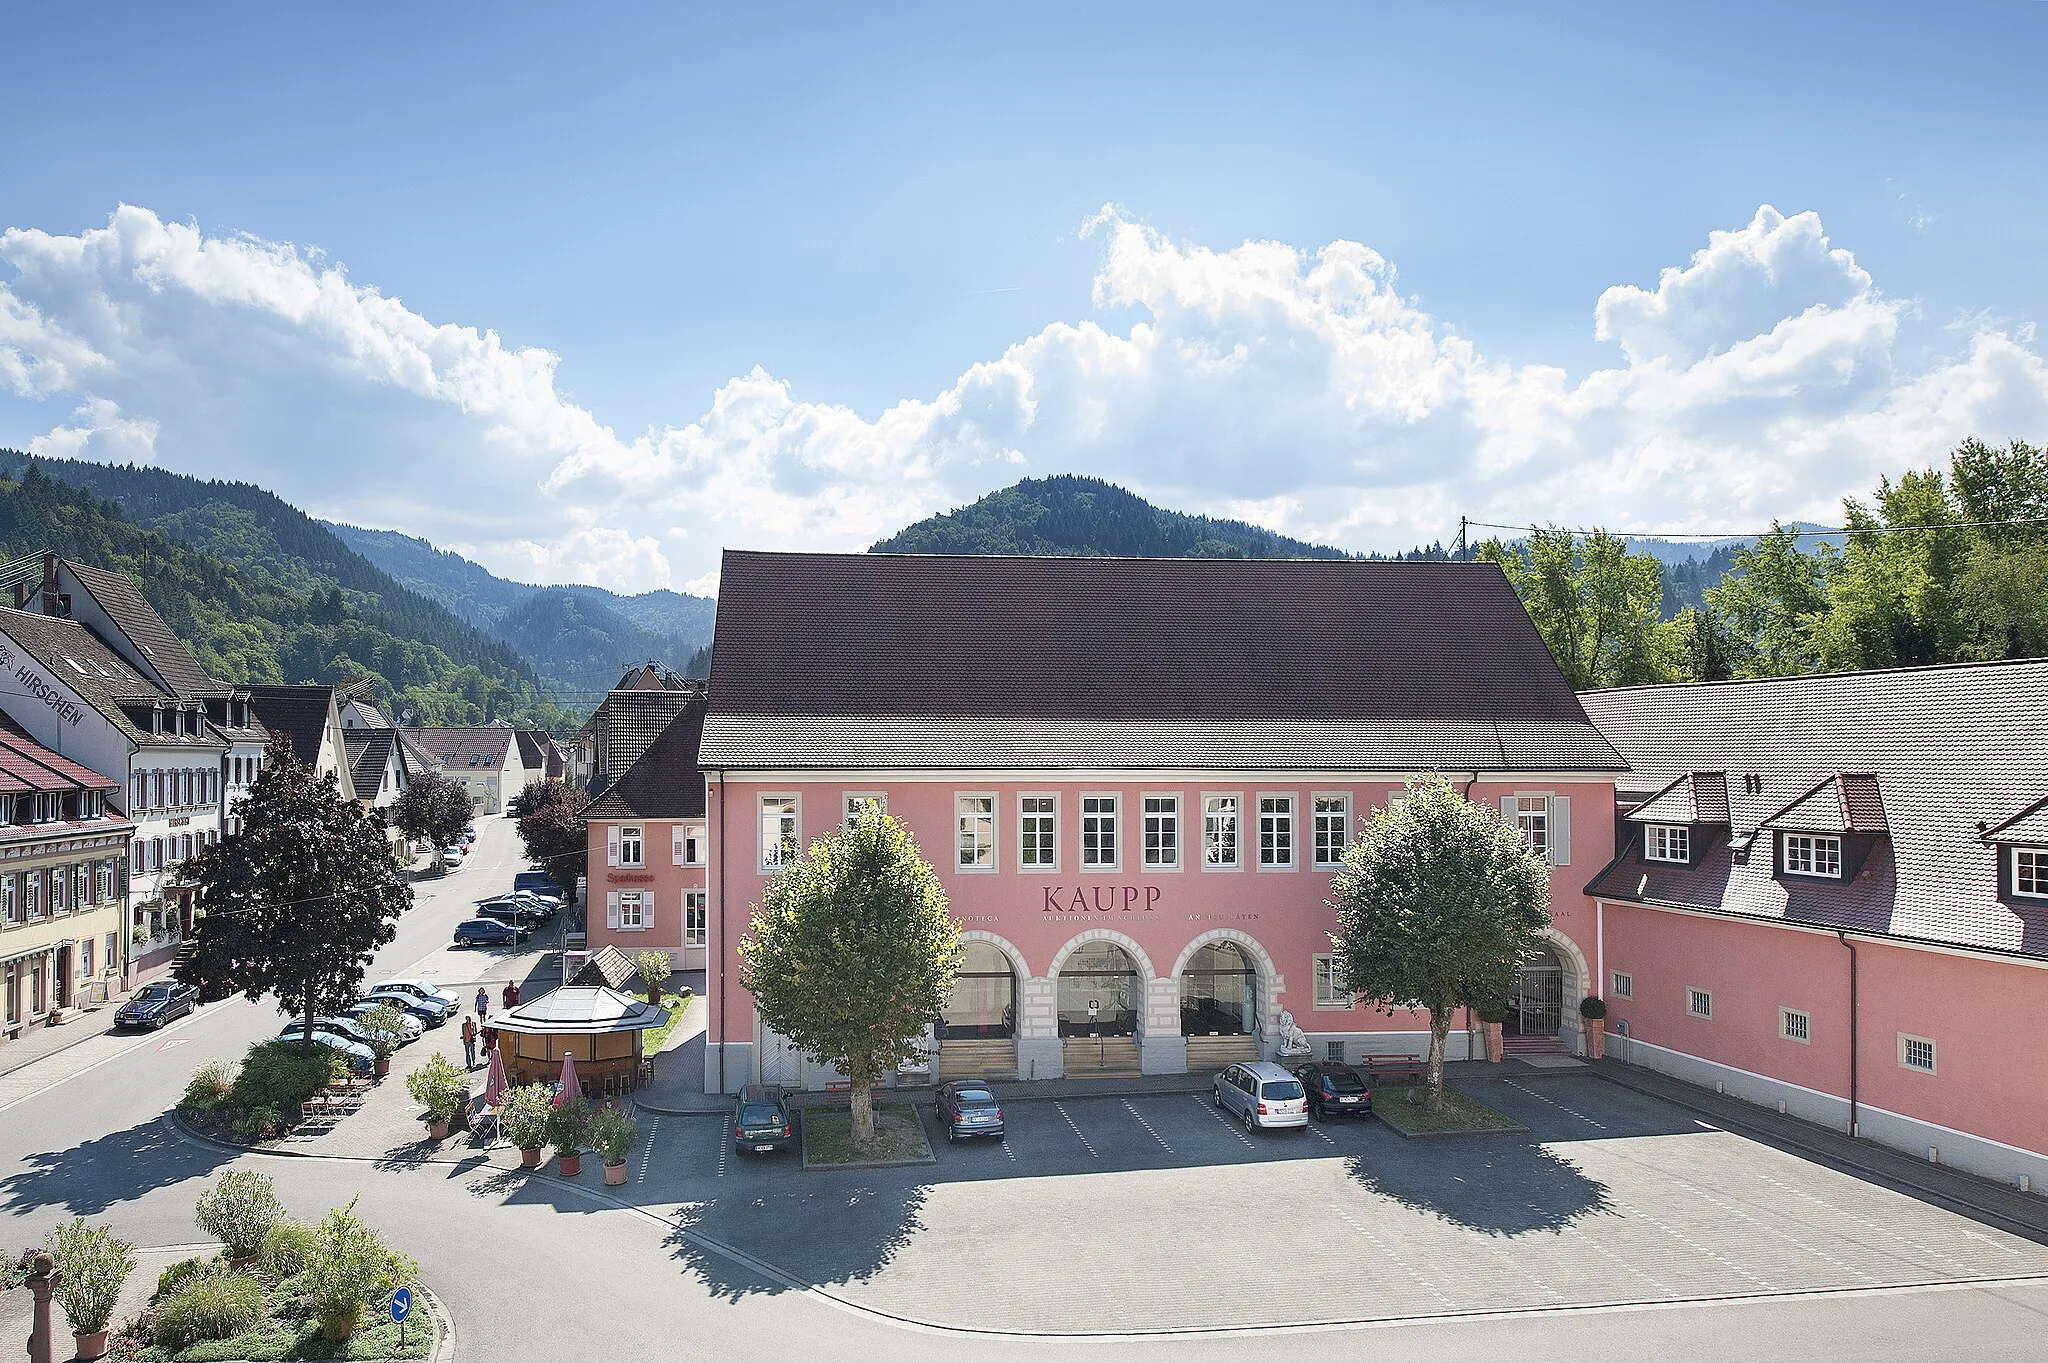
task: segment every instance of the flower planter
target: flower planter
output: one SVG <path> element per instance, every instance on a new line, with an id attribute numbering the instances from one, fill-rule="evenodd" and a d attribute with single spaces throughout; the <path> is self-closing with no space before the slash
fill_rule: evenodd
<path id="1" fill-rule="evenodd" d="M 623 1186 L 627 1180 L 625 1164 L 622 1160 L 619 1164 L 608 1164 L 603 1166 L 604 1181 L 607 1186 Z"/>
<path id="2" fill-rule="evenodd" d="M 1484 1022 L 1481 1025 L 1485 1041 L 1487 1060 L 1492 1063 L 1501 1063 L 1504 1051 L 1503 1034 L 1503 1024 Z"/>
<path id="3" fill-rule="evenodd" d="M 388 1076 L 390 1065 L 390 1057 L 379 1057 L 374 1061 L 373 1072 L 375 1078 L 382 1078 Z"/>
<path id="4" fill-rule="evenodd" d="M 559 1173 L 565 1177 L 575 1177 L 580 1175 L 580 1153 L 560 1154 L 559 1161 Z"/>
<path id="5" fill-rule="evenodd" d="M 521 1164 L 524 1169 L 538 1169 L 542 1160 L 542 1147 L 534 1147 L 521 1150 Z"/>
<path id="6" fill-rule="evenodd" d="M 1582 1018 L 1585 1031 L 1586 1053 L 1589 1058 L 1597 1060 L 1604 1056 L 1604 1018 Z"/>
<path id="7" fill-rule="evenodd" d="M 78 1360 L 91 1360 L 100 1358 L 107 1353 L 109 1345 L 109 1332 L 105 1329 L 93 1332 L 74 1332 L 76 1349 L 75 1356 Z"/>
<path id="8" fill-rule="evenodd" d="M 429 1123 L 429 1138 L 437 1142 L 447 1139 L 450 1133 L 450 1122 L 446 1119 L 436 1119 Z"/>

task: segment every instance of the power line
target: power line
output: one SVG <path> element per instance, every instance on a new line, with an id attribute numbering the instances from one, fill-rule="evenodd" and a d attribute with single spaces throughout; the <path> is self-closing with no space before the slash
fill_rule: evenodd
<path id="1" fill-rule="evenodd" d="M 1533 532 L 1559 528 L 1575 535 L 1605 534 L 1624 539 L 1713 540 L 1761 539 L 1784 534 L 1789 528 L 1795 538 L 1833 534 L 1881 534 L 2048 525 L 2048 516 L 1971 522 L 1954 522 L 1904 526 L 1803 526 L 1775 527 L 1770 531 L 1747 532 L 1726 531 L 1706 532 L 1614 530 L 1603 527 L 1586 528 L 1494 523 L 1466 520 L 1461 523 L 1476 528 Z"/>

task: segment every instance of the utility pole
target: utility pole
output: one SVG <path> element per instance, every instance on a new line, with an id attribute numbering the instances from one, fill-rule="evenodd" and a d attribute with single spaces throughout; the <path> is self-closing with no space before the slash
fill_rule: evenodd
<path id="1" fill-rule="evenodd" d="M 1467 553 L 1467 518 L 1461 515 L 1458 542 L 1457 559 L 1461 562 L 1466 561 Z"/>

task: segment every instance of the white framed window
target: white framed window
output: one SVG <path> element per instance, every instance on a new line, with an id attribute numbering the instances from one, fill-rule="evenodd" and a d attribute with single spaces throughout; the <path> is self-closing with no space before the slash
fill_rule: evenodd
<path id="1" fill-rule="evenodd" d="M 641 891 L 624 891 L 617 894 L 617 917 L 613 926 L 621 930 L 639 931 L 645 929 L 642 896 Z"/>
<path id="2" fill-rule="evenodd" d="M 1263 794 L 1259 797 L 1259 864 L 1261 869 L 1290 870 L 1295 867 L 1295 798 L 1290 794 Z"/>
<path id="3" fill-rule="evenodd" d="M 845 792 L 843 799 L 843 823 L 850 828 L 864 814 L 870 811 L 887 814 L 887 798 L 885 792 Z"/>
<path id="4" fill-rule="evenodd" d="M 119 933 L 110 932 L 105 935 L 102 958 L 104 972 L 110 976 L 118 972 L 118 961 Z"/>
<path id="5" fill-rule="evenodd" d="M 965 871 L 994 871 L 997 867 L 995 839 L 996 797 L 992 794 L 965 793 L 956 795 L 956 868 Z"/>
<path id="6" fill-rule="evenodd" d="M 1120 853 L 1118 831 L 1119 797 L 1113 794 L 1084 794 L 1081 798 L 1081 865 L 1101 870 L 1118 868 Z"/>
<path id="7" fill-rule="evenodd" d="M 96 901 L 102 903 L 109 902 L 114 896 L 115 862 L 110 859 L 97 862 L 96 889 Z"/>
<path id="8" fill-rule="evenodd" d="M 39 871 L 31 871 L 25 876 L 23 893 L 25 916 L 30 922 L 44 917 L 43 883 L 43 873 Z"/>
<path id="9" fill-rule="evenodd" d="M 1806 1011 L 1780 1007 L 1780 1034 L 1782 1038 L 1809 1045 L 1811 1041 L 1811 1015 Z"/>
<path id="10" fill-rule="evenodd" d="M 639 825 L 621 825 L 619 832 L 620 853 L 619 864 L 628 867 L 638 867 L 644 865 L 644 827 Z"/>
<path id="11" fill-rule="evenodd" d="M 799 797 L 795 795 L 765 795 L 760 798 L 760 864 L 763 870 L 777 870 L 796 859 L 799 853 Z"/>
<path id="12" fill-rule="evenodd" d="M 2012 852 L 2014 890 L 2016 894 L 2032 897 L 2048 898 L 2048 848 L 2014 848 Z"/>
<path id="13" fill-rule="evenodd" d="M 1898 1063 L 1903 1068 L 1929 1074 L 1936 1073 L 1936 1043 L 1933 1039 L 1898 1033 Z"/>
<path id="14" fill-rule="evenodd" d="M 1689 1016 L 1705 1019 L 1712 1018 L 1712 996 L 1710 991 L 1689 987 L 1687 991 L 1687 1012 Z"/>
<path id="15" fill-rule="evenodd" d="M 1783 838 L 1783 870 L 1789 874 L 1839 879 L 1841 872 L 1841 841 L 1840 837 L 1797 834 L 1786 834 Z"/>
<path id="16" fill-rule="evenodd" d="M 1548 796 L 1540 794 L 1518 794 L 1509 798 L 1513 822 L 1533 850 L 1548 857 L 1551 850 L 1550 801 Z"/>
<path id="17" fill-rule="evenodd" d="M 1177 869 L 1181 866 L 1180 797 L 1176 794 L 1147 794 L 1142 797 L 1143 837 L 1143 866 L 1149 870 Z"/>
<path id="18" fill-rule="evenodd" d="M 708 938 L 708 902 L 706 892 L 685 890 L 683 896 L 684 946 L 705 946 Z"/>
<path id="19" fill-rule="evenodd" d="M 1312 846 L 1313 866 L 1318 869 L 1334 869 L 1340 865 L 1343 853 L 1349 842 L 1351 797 L 1344 793 L 1317 793 L 1312 798 Z"/>
<path id="20" fill-rule="evenodd" d="M 1203 863 L 1206 870 L 1234 870 L 1240 867 L 1241 798 L 1234 794 L 1206 794 L 1203 798 Z"/>
<path id="21" fill-rule="evenodd" d="M 1058 869 L 1058 796 L 1050 794 L 1025 794 L 1019 796 L 1019 853 L 1021 870 L 1054 871 Z"/>
<path id="22" fill-rule="evenodd" d="M 49 889 L 50 911 L 53 916 L 68 912 L 71 906 L 69 890 L 70 886 L 70 877 L 66 868 L 58 867 L 49 871 Z"/>
<path id="23" fill-rule="evenodd" d="M 0 923 L 11 924 L 17 922 L 18 914 L 16 892 L 17 877 L 12 874 L 0 875 Z"/>
<path id="24" fill-rule="evenodd" d="M 1625 999 L 1632 998 L 1633 983 L 1631 974 L 1624 972 L 1617 971 L 1612 973 L 1611 980 L 1611 991 L 1614 996 Z"/>
<path id="25" fill-rule="evenodd" d="M 1353 1006 L 1353 995 L 1344 985 L 1339 964 L 1339 958 L 1333 954 L 1312 955 L 1313 1007 L 1318 1010 L 1350 1010 Z"/>
<path id="26" fill-rule="evenodd" d="M 1678 863 L 1689 861 L 1689 827 L 1681 825 L 1648 825 L 1645 829 L 1645 858 L 1652 861 Z"/>

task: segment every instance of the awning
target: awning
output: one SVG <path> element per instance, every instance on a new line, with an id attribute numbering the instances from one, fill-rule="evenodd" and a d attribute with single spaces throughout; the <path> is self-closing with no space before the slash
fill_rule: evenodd
<path id="1" fill-rule="evenodd" d="M 670 1014 L 664 1009 L 610 988 L 567 986 L 518 1005 L 510 1013 L 492 1016 L 487 1024 L 500 1030 L 525 1035 L 588 1035 L 639 1031 L 657 1028 L 667 1022 Z"/>

